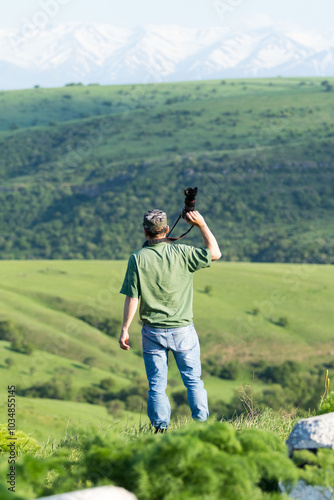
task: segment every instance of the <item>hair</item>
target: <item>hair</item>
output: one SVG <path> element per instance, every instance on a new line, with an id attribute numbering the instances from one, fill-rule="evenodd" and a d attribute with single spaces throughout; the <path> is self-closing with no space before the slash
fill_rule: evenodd
<path id="1" fill-rule="evenodd" d="M 150 231 L 144 227 L 144 228 L 146 232 L 149 237 L 149 238 L 153 239 L 157 236 L 159 235 L 167 232 L 167 226 L 165 226 L 165 227 L 157 231 L 153 232 Z"/>

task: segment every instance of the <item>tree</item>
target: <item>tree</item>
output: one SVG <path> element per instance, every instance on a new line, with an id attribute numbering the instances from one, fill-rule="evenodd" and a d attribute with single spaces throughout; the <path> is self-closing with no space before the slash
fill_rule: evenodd
<path id="1" fill-rule="evenodd" d="M 321 84 L 324 88 L 326 92 L 330 92 L 333 91 L 333 84 L 332 86 L 328 80 L 325 80 L 321 82 Z"/>

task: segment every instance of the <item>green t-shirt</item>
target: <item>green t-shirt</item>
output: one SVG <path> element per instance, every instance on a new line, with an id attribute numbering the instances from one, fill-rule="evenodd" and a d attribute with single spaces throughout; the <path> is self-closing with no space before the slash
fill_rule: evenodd
<path id="1" fill-rule="evenodd" d="M 146 246 L 131 255 L 129 259 L 126 275 L 120 293 L 131 297 L 140 298 L 140 318 L 146 325 L 158 328 L 172 328 L 186 326 L 192 323 L 193 319 L 192 303 L 193 299 L 193 275 L 196 270 L 211 266 L 211 253 L 208 247 L 198 248 L 182 244 L 174 244 L 162 242 L 151 246 Z"/>

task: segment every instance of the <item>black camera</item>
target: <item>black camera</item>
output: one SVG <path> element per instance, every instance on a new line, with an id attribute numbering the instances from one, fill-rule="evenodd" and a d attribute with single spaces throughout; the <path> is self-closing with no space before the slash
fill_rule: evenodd
<path id="1" fill-rule="evenodd" d="M 184 208 L 168 234 L 167 237 L 171 241 L 179 240 L 181 239 L 188 234 L 190 230 L 195 226 L 193 225 L 183 234 L 178 238 L 170 238 L 170 235 L 181 218 L 188 220 L 190 222 L 187 218 L 187 213 L 195 210 L 196 196 L 198 191 L 198 187 L 192 188 L 188 187 L 190 188 L 188 188 L 184 190 L 185 198 L 185 203 Z"/>
<path id="2" fill-rule="evenodd" d="M 185 205 L 183 210 L 182 211 L 182 218 L 186 218 L 186 216 L 187 212 L 194 211 L 195 209 L 196 198 L 198 190 L 198 188 L 197 187 L 193 188 L 188 187 L 190 188 L 188 188 L 184 190 L 185 198 Z"/>

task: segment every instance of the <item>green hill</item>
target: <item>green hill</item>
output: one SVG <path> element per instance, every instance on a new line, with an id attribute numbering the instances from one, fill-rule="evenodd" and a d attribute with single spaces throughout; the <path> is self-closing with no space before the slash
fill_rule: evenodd
<path id="1" fill-rule="evenodd" d="M 334 263 L 333 195 L 334 191 L 333 160 L 333 95 L 319 78 L 263 79 L 191 82 L 162 84 L 111 86 L 76 86 L 57 89 L 37 89 L 0 93 L 0 169 L 2 180 L 0 191 L 0 258 L 5 259 L 123 259 L 140 246 L 143 239 L 141 228 L 142 216 L 146 210 L 157 207 L 166 209 L 171 223 L 178 215 L 183 205 L 183 188 L 195 185 L 199 187 L 198 206 L 219 240 L 224 260 L 233 261 Z M 193 231 L 187 241 L 194 244 L 201 243 L 197 232 Z"/>
<path id="2" fill-rule="evenodd" d="M 145 403 L 147 388 L 141 350 L 140 324 L 137 315 L 130 330 L 131 351 L 125 352 L 118 347 L 119 323 L 122 317 L 124 297 L 119 293 L 126 267 L 126 261 L 38 261 L 3 261 L 0 265 L 0 337 L 3 333 L 2 322 L 11 320 L 25 341 L 32 343 L 33 351 L 30 355 L 13 350 L 9 341 L 0 340 L 0 422 L 6 422 L 6 386 L 14 384 L 19 389 L 17 419 L 22 430 L 32 433 L 41 443 L 50 437 L 60 438 L 70 422 L 102 422 L 106 425 L 117 422 L 146 422 L 146 412 L 141 405 Z M 194 320 L 201 342 L 203 375 L 208 392 L 212 414 L 227 415 L 239 408 L 237 388 L 251 386 L 257 400 L 275 408 L 293 408 L 303 392 L 304 409 L 315 408 L 323 391 L 323 377 L 326 369 L 334 370 L 332 359 L 334 348 L 332 332 L 333 270 L 332 266 L 218 262 L 194 276 Z M 174 416 L 187 413 L 185 391 L 172 356 L 170 356 L 169 387 Z M 71 381 L 69 393 L 52 398 L 45 390 L 43 398 L 35 389 L 41 384 L 51 383 L 62 390 Z M 86 322 L 96 318 L 112 318 L 112 328 L 105 333 Z M 105 406 L 114 400 L 119 405 L 120 399 L 125 406 L 121 412 L 114 405 L 109 415 Z M 101 380 L 111 380 L 111 392 L 101 391 Z M 89 365 L 86 358 L 93 358 Z"/>

